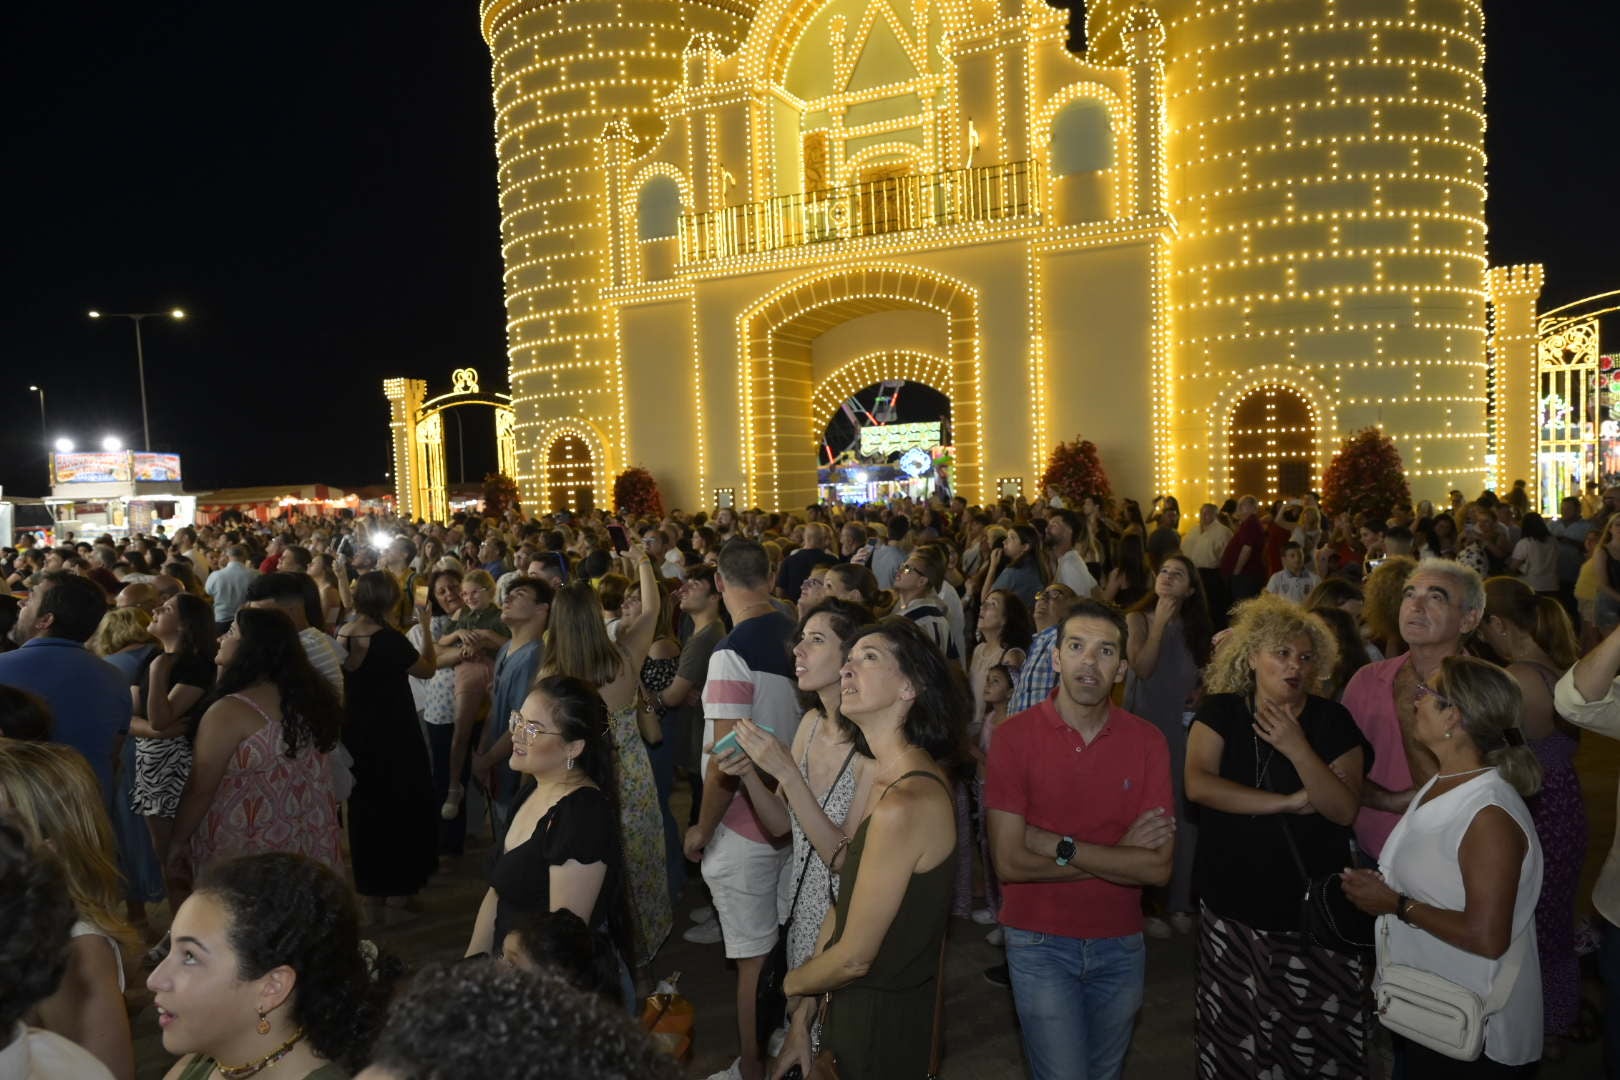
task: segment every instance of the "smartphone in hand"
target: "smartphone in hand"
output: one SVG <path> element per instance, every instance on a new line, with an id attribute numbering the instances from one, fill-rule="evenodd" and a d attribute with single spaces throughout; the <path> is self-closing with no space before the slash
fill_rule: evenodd
<path id="1" fill-rule="evenodd" d="M 735 729 L 715 743 L 711 751 L 714 756 L 725 756 L 740 748 Z M 774 729 L 767 725 L 759 725 L 762 730 L 774 735 Z"/>

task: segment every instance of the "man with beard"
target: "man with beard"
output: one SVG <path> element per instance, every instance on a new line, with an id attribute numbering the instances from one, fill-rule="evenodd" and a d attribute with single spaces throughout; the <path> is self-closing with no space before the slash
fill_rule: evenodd
<path id="1" fill-rule="evenodd" d="M 1152 724 L 1111 704 L 1110 692 L 1125 676 L 1127 631 L 1123 615 L 1104 604 L 1078 600 L 1063 623 L 1053 661 L 1060 682 L 1046 701 L 1005 721 L 993 735 L 985 793 L 991 851 L 1004 894 L 1001 911 L 1010 977 L 1026 1053 L 1034 1080 L 1080 1075 L 1106 1080 L 1119 1076 L 1143 993 L 1145 970 L 1141 887 L 1166 884 L 1171 874 L 1175 822 L 1167 740 Z"/>

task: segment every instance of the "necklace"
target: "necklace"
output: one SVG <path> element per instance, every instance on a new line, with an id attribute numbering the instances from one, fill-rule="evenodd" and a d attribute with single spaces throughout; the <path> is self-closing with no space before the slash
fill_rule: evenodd
<path id="1" fill-rule="evenodd" d="M 1496 768 L 1495 766 L 1486 766 L 1449 774 L 1436 774 L 1435 780 L 1438 781 L 1476 774 Z"/>
<path id="2" fill-rule="evenodd" d="M 257 1061 L 237 1066 L 232 1066 L 216 1062 L 216 1068 L 220 1075 L 228 1080 L 238 1080 L 255 1075 L 265 1069 L 273 1066 L 290 1053 L 297 1044 L 304 1039 L 305 1032 L 301 1027 L 296 1029 L 291 1037 L 274 1050 Z"/>

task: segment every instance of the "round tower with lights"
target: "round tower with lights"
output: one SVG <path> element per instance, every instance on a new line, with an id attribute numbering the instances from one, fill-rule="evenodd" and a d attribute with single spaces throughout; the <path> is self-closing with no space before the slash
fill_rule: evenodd
<path id="1" fill-rule="evenodd" d="M 1486 268 L 1483 11 L 1477 0 L 1154 0 L 1166 31 L 1166 156 L 1176 235 L 1167 274 L 1173 347 L 1168 455 L 1177 495 L 1290 494 L 1315 486 L 1343 435 L 1373 424 L 1393 438 L 1405 461 L 1414 496 L 1440 499 L 1453 487 L 1472 495 L 1489 482 L 1486 466 Z M 1091 0 L 1085 5 L 1088 52 L 1104 63 L 1122 63 L 1137 0 Z"/>
<path id="2" fill-rule="evenodd" d="M 729 50 L 743 39 L 752 0 L 483 0 L 480 11 L 482 33 L 492 55 L 496 146 L 506 295 L 510 384 L 514 414 L 519 489 L 527 507 L 579 506 L 587 491 L 598 506 L 608 502 L 624 439 L 624 386 L 611 321 L 599 299 L 613 277 L 607 218 L 607 161 L 651 140 L 661 127 L 655 102 L 681 85 L 683 50 L 695 34 L 707 33 Z"/>

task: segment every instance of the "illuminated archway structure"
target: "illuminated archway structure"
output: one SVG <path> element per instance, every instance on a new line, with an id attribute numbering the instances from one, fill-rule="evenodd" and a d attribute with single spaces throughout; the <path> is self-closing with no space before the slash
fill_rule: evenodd
<path id="1" fill-rule="evenodd" d="M 453 371 L 451 392 L 428 399 L 426 380 L 403 378 L 384 379 L 383 391 L 390 404 L 392 467 L 398 511 L 403 516 L 443 522 L 449 518 L 444 449 L 444 413 L 449 409 L 467 406 L 493 407 L 499 471 L 508 476 L 515 474 L 517 457 L 511 396 L 503 393 L 485 393 L 480 388 L 478 372 L 470 367 Z"/>
<path id="2" fill-rule="evenodd" d="M 963 493 L 989 499 L 986 481 L 1031 492 L 1054 443 L 1081 434 L 1097 443 L 1117 491 L 1198 501 L 1230 495 L 1249 453 L 1245 400 L 1260 387 L 1256 416 L 1294 416 L 1258 483 L 1315 484 L 1344 434 L 1376 424 L 1396 440 L 1417 498 L 1486 483 L 1486 300 L 1483 10 L 1479 0 L 1363 5 L 1330 0 L 1087 0 L 1085 55 L 1067 51 L 1068 13 L 1045 4 L 981 0 L 655 0 L 592 6 L 542 0 L 483 0 L 479 16 L 492 59 L 518 479 L 531 506 L 589 485 L 601 503 L 619 466 L 645 464 L 673 506 L 713 506 L 722 491 L 777 510 L 813 497 L 815 388 L 863 355 L 925 353 L 948 364 Z"/>

